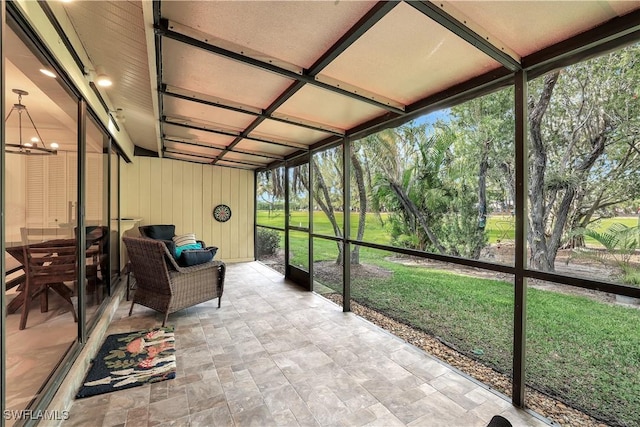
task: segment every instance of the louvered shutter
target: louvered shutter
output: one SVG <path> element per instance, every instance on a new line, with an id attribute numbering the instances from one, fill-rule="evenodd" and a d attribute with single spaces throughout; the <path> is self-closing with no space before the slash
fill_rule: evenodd
<path id="1" fill-rule="evenodd" d="M 47 182 L 45 163 L 45 156 L 27 156 L 25 172 L 26 194 L 25 200 L 26 206 L 26 224 L 30 227 L 44 227 L 45 223 L 46 199 L 45 194 L 47 190 L 46 182 Z"/>

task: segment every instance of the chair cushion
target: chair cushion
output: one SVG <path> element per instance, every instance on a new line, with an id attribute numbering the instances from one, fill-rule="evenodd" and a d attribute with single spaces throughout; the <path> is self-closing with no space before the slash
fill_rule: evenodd
<path id="1" fill-rule="evenodd" d="M 195 244 L 189 244 L 175 247 L 175 259 L 179 259 L 183 251 L 188 250 L 201 250 L 202 246 L 198 243 L 193 243 Z"/>
<path id="2" fill-rule="evenodd" d="M 188 245 L 192 245 L 197 243 L 194 233 L 187 233 L 189 234 L 185 234 L 177 236 L 173 236 L 173 240 L 177 248 L 178 247 Z"/>
<path id="3" fill-rule="evenodd" d="M 191 266 L 205 263 L 211 261 L 214 257 L 217 248 L 212 251 L 210 247 L 205 249 L 189 249 L 182 251 L 181 255 L 178 262 L 181 266 Z"/>
<path id="4" fill-rule="evenodd" d="M 175 234 L 175 225 L 153 225 L 145 227 L 146 236 L 150 238 L 162 240 L 172 240 Z"/>

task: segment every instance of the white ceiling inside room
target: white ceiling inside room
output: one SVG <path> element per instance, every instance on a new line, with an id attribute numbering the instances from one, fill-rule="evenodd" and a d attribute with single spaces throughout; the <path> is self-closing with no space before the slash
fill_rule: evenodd
<path id="1" fill-rule="evenodd" d="M 114 78 L 113 87 L 99 90 L 110 108 L 122 108 L 127 121 L 122 123 L 136 146 L 172 158 L 254 170 L 347 136 L 360 136 L 374 128 L 401 121 L 505 84 L 516 69 L 544 73 L 544 66 L 562 57 L 570 59 L 603 37 L 611 40 L 640 38 L 640 1 L 545 2 L 527 1 L 447 1 L 443 2 L 304 1 L 161 1 L 155 3 L 136 1 L 73 1 L 55 9 L 59 20 L 71 23 L 91 64 L 100 65 Z"/>

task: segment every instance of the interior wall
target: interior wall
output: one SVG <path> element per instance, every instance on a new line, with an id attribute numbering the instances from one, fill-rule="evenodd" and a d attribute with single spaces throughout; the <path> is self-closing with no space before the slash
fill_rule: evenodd
<path id="1" fill-rule="evenodd" d="M 26 226 L 26 195 L 24 189 L 26 186 L 25 175 L 25 162 L 26 156 L 14 154 L 7 154 L 6 159 L 6 166 L 4 175 L 6 192 L 5 194 L 6 212 L 6 225 L 5 229 L 6 233 L 5 242 L 21 242 L 20 228 Z"/>
<path id="2" fill-rule="evenodd" d="M 250 261 L 254 259 L 254 183 L 253 172 L 230 168 L 205 165 L 174 160 L 145 157 L 136 157 L 133 163 L 123 164 L 121 172 L 121 212 L 123 217 L 134 218 L 141 218 L 140 225 L 159 224 L 176 224 L 176 234 L 195 233 L 197 238 L 204 241 L 207 245 L 219 247 L 216 258 L 228 262 Z M 232 210 L 231 219 L 224 223 L 217 222 L 212 215 L 213 208 L 219 204 L 227 204 Z"/>

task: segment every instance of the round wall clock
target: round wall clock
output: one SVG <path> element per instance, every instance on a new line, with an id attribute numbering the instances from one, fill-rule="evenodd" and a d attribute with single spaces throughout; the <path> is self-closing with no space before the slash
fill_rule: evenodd
<path id="1" fill-rule="evenodd" d="M 228 221 L 231 217 L 232 212 L 228 205 L 221 204 L 216 206 L 213 210 L 213 216 L 216 220 L 220 222 L 224 222 Z"/>

